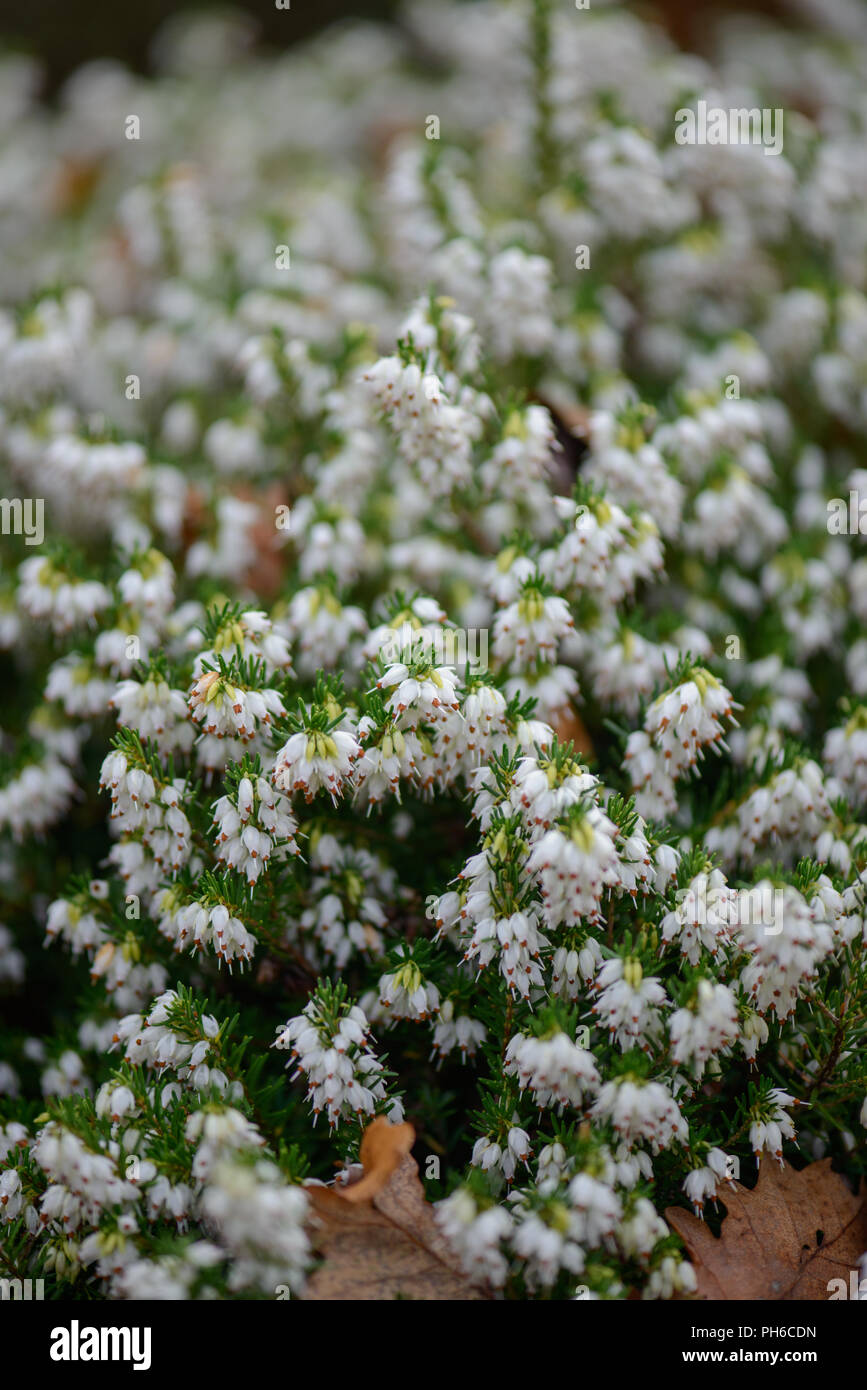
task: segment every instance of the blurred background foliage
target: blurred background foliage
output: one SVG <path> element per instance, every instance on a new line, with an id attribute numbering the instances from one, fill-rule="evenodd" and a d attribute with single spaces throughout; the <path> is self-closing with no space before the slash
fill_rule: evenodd
<path id="1" fill-rule="evenodd" d="M 167 21 L 194 12 L 225 12 L 226 4 L 178 0 L 0 0 L 0 46 L 27 52 L 39 58 L 45 71 L 45 95 L 51 95 L 77 66 L 97 58 L 114 58 L 143 73 L 149 70 L 154 35 Z M 289 0 L 291 9 L 277 9 L 275 0 L 234 0 L 230 10 L 248 15 L 253 39 L 263 46 L 280 50 L 339 20 L 364 18 L 399 22 L 400 0 Z M 641 0 L 631 7 L 662 22 L 679 44 L 700 52 L 710 23 L 726 10 L 766 13 L 791 20 L 791 7 L 782 0 L 716 0 L 712 6 L 705 0 Z M 569 6 L 573 0 L 558 0 Z M 427 0 L 435 7 L 438 0 Z"/>

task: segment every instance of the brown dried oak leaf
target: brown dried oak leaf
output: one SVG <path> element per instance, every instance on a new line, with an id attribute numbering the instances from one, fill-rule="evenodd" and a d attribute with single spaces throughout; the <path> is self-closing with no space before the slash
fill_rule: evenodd
<path id="1" fill-rule="evenodd" d="M 669 1208 L 665 1214 L 668 1222 L 684 1241 L 697 1277 L 697 1297 L 708 1300 L 795 1301 L 826 1301 L 830 1279 L 843 1278 L 848 1284 L 849 1274 L 867 1248 L 867 1193 L 853 1194 L 844 1178 L 831 1170 L 830 1158 L 799 1170 L 765 1161 L 756 1187 L 750 1191 L 737 1184 L 721 1193 L 727 1212 L 723 1220 L 720 1238 L 714 1237 L 704 1222 L 680 1208 Z"/>
<path id="2" fill-rule="evenodd" d="M 554 731 L 560 744 L 572 743 L 576 753 L 589 757 L 595 757 L 595 750 L 591 737 L 581 716 L 574 709 L 562 709 L 554 721 Z"/>
<path id="3" fill-rule="evenodd" d="M 409 1123 L 393 1125 L 380 1116 L 365 1129 L 360 1152 L 364 1173 L 360 1180 L 341 1188 L 311 1186 L 306 1189 L 314 1214 L 310 1240 L 323 1262 L 307 1282 L 302 1298 L 309 1301 L 389 1300 L 479 1300 L 488 1295 L 468 1283 L 461 1271 L 459 1263 L 436 1225 L 431 1205 L 426 1201 L 416 1165 L 409 1152 L 416 1134 Z"/>

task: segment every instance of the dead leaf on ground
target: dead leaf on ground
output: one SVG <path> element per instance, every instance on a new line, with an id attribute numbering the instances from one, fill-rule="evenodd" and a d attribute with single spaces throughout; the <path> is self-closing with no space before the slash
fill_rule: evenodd
<path id="1" fill-rule="evenodd" d="M 288 555 L 275 521 L 277 506 L 288 505 L 288 498 L 280 483 L 275 483 L 263 490 L 256 490 L 246 485 L 237 485 L 234 489 L 235 495 L 242 499 L 257 504 L 260 514 L 249 529 L 248 534 L 255 551 L 255 559 L 243 577 L 245 582 L 259 595 L 266 599 L 274 599 L 281 591 L 288 563 Z"/>
<path id="2" fill-rule="evenodd" d="M 79 214 L 88 203 L 102 176 L 103 168 L 100 158 L 77 157 L 66 154 L 61 160 L 55 172 L 49 193 L 53 213 L 60 216 Z"/>
<path id="3" fill-rule="evenodd" d="M 570 708 L 562 711 L 553 722 L 554 731 L 560 744 L 573 743 L 576 752 L 591 757 L 595 757 L 595 749 L 590 735 L 580 715 Z"/>
<path id="4" fill-rule="evenodd" d="M 829 1281 L 848 1278 L 867 1248 L 867 1192 L 853 1193 L 843 1177 L 832 1171 L 830 1158 L 799 1170 L 764 1161 L 756 1187 L 751 1191 L 738 1184 L 720 1194 L 727 1210 L 719 1239 L 714 1236 L 703 1221 L 681 1208 L 669 1208 L 665 1214 L 668 1222 L 684 1241 L 698 1280 L 697 1297 L 708 1300 L 801 1301 L 829 1299 Z"/>
<path id="5" fill-rule="evenodd" d="M 488 1295 L 468 1283 L 457 1260 L 435 1222 L 431 1205 L 426 1201 L 416 1165 L 409 1152 L 416 1136 L 411 1124 L 393 1125 L 380 1116 L 365 1130 L 360 1151 L 365 1174 L 358 1181 L 341 1188 L 309 1186 L 306 1190 L 316 1217 L 310 1233 L 314 1248 L 325 1260 L 308 1281 L 302 1298 L 308 1301 L 389 1301 L 399 1298 L 418 1300 L 480 1300 Z"/>

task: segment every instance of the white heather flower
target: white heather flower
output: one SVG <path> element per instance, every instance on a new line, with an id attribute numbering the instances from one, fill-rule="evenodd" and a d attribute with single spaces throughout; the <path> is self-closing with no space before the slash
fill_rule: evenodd
<path id="1" fill-rule="evenodd" d="M 574 1235 L 575 1220 L 567 1207 L 558 1202 L 552 1202 L 538 1211 L 528 1210 L 521 1199 L 522 1194 L 515 1193 L 513 1206 L 516 1222 L 512 1243 L 515 1252 L 524 1263 L 524 1273 L 529 1288 L 548 1287 L 554 1284 L 563 1269 L 573 1274 L 581 1274 L 585 1263 L 584 1252 Z"/>
<path id="2" fill-rule="evenodd" d="M 662 535 L 669 539 L 678 532 L 683 504 L 683 488 L 670 471 L 661 453 L 652 442 L 647 441 L 641 425 L 633 427 L 621 422 L 609 411 L 593 411 L 588 429 L 591 452 L 582 470 L 582 477 L 596 488 L 607 491 L 623 508 L 633 504 L 642 508 L 654 518 Z"/>
<path id="3" fill-rule="evenodd" d="M 495 959 L 511 993 L 518 993 L 527 998 L 532 987 L 542 984 L 543 978 L 539 962 L 541 950 L 548 942 L 539 929 L 539 921 L 532 908 L 515 912 L 506 917 L 496 917 L 492 908 L 486 911 L 480 904 L 477 918 L 473 916 L 473 928 L 471 938 L 464 955 L 466 962 L 477 961 L 481 972 Z M 468 899 L 465 915 L 469 916 L 471 899 Z"/>
<path id="4" fill-rule="evenodd" d="M 742 1029 L 741 1044 L 745 1055 L 750 1062 L 754 1062 L 757 1050 L 769 1040 L 769 1028 L 761 1015 L 753 1011 L 748 1011 L 742 1023 Z"/>
<path id="5" fill-rule="evenodd" d="M 620 1198 L 608 1183 L 585 1172 L 580 1172 L 571 1179 L 568 1190 L 569 1201 L 576 1217 L 575 1230 L 576 1238 L 584 1245 L 591 1248 L 606 1243 L 613 1233 L 622 1215 L 622 1206 Z"/>
<path id="6" fill-rule="evenodd" d="M 457 1255 L 468 1278 L 474 1283 L 487 1283 L 500 1288 L 505 1282 L 508 1272 L 508 1263 L 500 1247 L 510 1238 L 513 1227 L 512 1217 L 506 1207 L 495 1205 L 480 1209 L 472 1193 L 466 1188 L 458 1188 L 436 1207 L 435 1218 L 440 1228 Z"/>
<path id="7" fill-rule="evenodd" d="M 693 965 L 697 965 L 703 948 L 716 958 L 721 948 L 727 946 L 733 939 L 735 925 L 738 919 L 739 892 L 728 887 L 725 877 L 719 869 L 697 874 L 682 892 L 678 892 L 677 908 L 663 917 L 660 926 L 663 943 L 677 941 L 683 956 Z"/>
<path id="8" fill-rule="evenodd" d="M 16 1221 L 25 1209 L 26 1203 L 20 1176 L 17 1170 L 12 1167 L 0 1173 L 0 1221 L 6 1224 Z"/>
<path id="9" fill-rule="evenodd" d="M 0 923 L 0 981 L 6 981 L 14 983 L 21 983 L 25 977 L 26 962 L 23 953 L 16 948 L 14 935 L 4 924 Z"/>
<path id="10" fill-rule="evenodd" d="M 556 1140 L 553 1144 L 547 1145 L 540 1151 L 537 1163 L 536 1187 L 543 1196 L 548 1196 L 555 1192 L 566 1175 L 570 1165 L 565 1148 Z"/>
<path id="11" fill-rule="evenodd" d="M 458 683 L 457 675 L 453 667 L 432 665 L 419 669 L 415 662 L 412 669 L 403 663 L 394 663 L 376 680 L 377 689 L 393 690 L 386 702 L 386 708 L 399 722 L 401 728 L 414 730 L 420 722 L 436 723 L 443 719 L 447 710 L 457 710 L 459 706 L 455 688 Z"/>
<path id="12" fill-rule="evenodd" d="M 844 726 L 831 729 L 826 735 L 823 753 L 823 760 L 830 773 L 840 782 L 846 796 L 858 807 L 867 803 L 867 706 L 861 705 Z"/>
<path id="13" fill-rule="evenodd" d="M 437 375 L 431 372 L 424 373 L 416 363 L 405 365 L 396 356 L 381 359 L 363 375 L 363 382 L 391 424 L 400 455 L 416 470 L 423 485 L 436 497 L 446 497 L 454 487 L 466 486 L 471 476 L 471 448 L 481 432 L 481 420 L 476 410 L 452 400 Z"/>
<path id="14" fill-rule="evenodd" d="M 259 510 L 253 503 L 244 501 L 235 494 L 216 498 L 215 508 L 217 523 L 214 540 L 196 540 L 186 553 L 185 568 L 191 579 L 204 575 L 217 579 L 239 582 L 256 559 L 257 551 L 252 538 L 252 530 L 261 517 Z"/>
<path id="15" fill-rule="evenodd" d="M 697 1292 L 697 1279 L 694 1268 L 688 1261 L 671 1256 L 665 1256 L 651 1272 L 647 1284 L 642 1292 L 642 1299 L 669 1299 L 678 1293 L 687 1297 Z"/>
<path id="16" fill-rule="evenodd" d="M 78 1136 L 57 1121 L 51 1121 L 40 1130 L 30 1150 L 32 1158 L 52 1181 L 40 1202 L 42 1222 L 47 1223 L 55 1221 L 68 1233 L 83 1223 L 97 1225 L 104 1209 L 127 1203 L 133 1209 L 142 1197 L 136 1186 L 120 1176 L 117 1159 L 105 1153 L 96 1153 L 89 1149 Z"/>
<path id="17" fill-rule="evenodd" d="M 246 776 L 240 779 L 235 796 L 223 795 L 214 805 L 213 820 L 217 828 L 218 860 L 246 877 L 249 887 L 254 887 L 261 873 L 266 870 L 272 856 L 278 859 L 301 853 L 295 839 L 297 823 L 292 814 L 290 800 L 274 790 L 265 777 L 250 778 Z"/>
<path id="18" fill-rule="evenodd" d="M 270 726 L 273 716 L 284 716 L 286 712 L 278 692 L 270 687 L 261 690 L 246 689 L 232 683 L 228 677 L 220 671 L 213 670 L 207 672 L 194 682 L 189 697 L 189 706 L 193 718 L 201 724 L 206 733 L 221 738 L 229 737 L 251 742 L 259 731 Z"/>
<path id="19" fill-rule="evenodd" d="M 46 936 L 49 941 L 59 937 L 70 945 L 73 955 L 78 955 L 82 950 L 95 951 L 107 937 L 106 925 L 95 913 L 84 910 L 81 904 L 61 898 L 52 902 L 48 909 L 46 927 Z"/>
<path id="20" fill-rule="evenodd" d="M 231 1107 L 222 1109 L 212 1108 L 195 1110 L 188 1116 L 185 1126 L 185 1137 L 189 1143 L 198 1143 L 192 1166 L 193 1177 L 201 1181 L 209 1181 L 219 1164 L 244 1151 L 256 1151 L 262 1148 L 265 1142 L 255 1125 L 237 1110 Z"/>
<path id="21" fill-rule="evenodd" d="M 501 1172 L 510 1185 L 513 1180 L 519 1164 L 526 1164 L 532 1153 L 529 1137 L 525 1131 L 513 1125 L 509 1128 L 502 1145 L 486 1136 L 480 1137 L 475 1143 L 470 1160 L 473 1166 L 479 1167 L 484 1171 L 495 1169 Z"/>
<path id="22" fill-rule="evenodd" d="M 167 557 L 151 548 L 118 578 L 118 589 L 124 603 L 130 608 L 147 616 L 162 618 L 172 609 L 174 598 L 175 570 Z"/>
<path id="23" fill-rule="evenodd" d="M 798 765 L 775 773 L 768 782 L 756 788 L 739 807 L 737 818 L 741 834 L 740 856 L 754 856 L 761 846 L 773 846 L 775 857 L 792 864 L 800 854 L 815 854 L 820 848 L 818 841 L 831 816 L 821 769 L 817 763 L 808 759 Z M 708 848 L 713 847 L 708 838 Z"/>
<path id="24" fill-rule="evenodd" d="M 335 805 L 351 779 L 354 765 L 362 752 L 354 734 L 342 729 L 333 729 L 330 733 L 310 728 L 293 734 L 277 754 L 272 777 L 275 787 L 287 793 L 300 791 L 309 803 L 320 789 L 326 789 Z"/>
<path id="25" fill-rule="evenodd" d="M 287 639 L 265 612 L 257 609 L 245 609 L 235 616 L 229 615 L 219 628 L 211 648 L 197 652 L 193 667 L 194 674 L 200 677 L 206 665 L 214 666 L 221 655 L 227 660 L 263 660 L 267 674 L 279 671 L 291 672 L 291 659 Z M 197 628 L 187 636 L 191 643 L 202 636 Z"/>
<path id="26" fill-rule="evenodd" d="M 47 622 L 58 636 L 80 625 L 92 625 L 97 615 L 111 604 L 111 593 L 101 582 L 74 579 L 54 567 L 50 561 L 37 555 L 21 563 L 19 570 L 18 603 L 28 616 L 38 622 Z"/>
<path id="27" fill-rule="evenodd" d="M 180 804 L 187 790 L 183 778 L 164 784 L 157 784 L 149 772 L 143 768 L 129 766 L 125 754 L 119 750 L 112 753 L 104 760 L 100 775 L 100 786 L 110 789 L 112 800 L 111 818 L 123 832 L 140 832 L 143 847 L 150 852 L 157 867 L 176 873 L 190 860 L 192 833 L 189 821 Z M 117 858 L 115 845 L 112 854 Z"/>
<path id="28" fill-rule="evenodd" d="M 310 855 L 310 865 L 314 872 L 309 891 L 314 903 L 301 914 L 301 925 L 312 932 L 340 969 L 344 968 L 355 951 L 380 956 L 384 949 L 382 932 L 387 922 L 382 900 L 393 900 L 397 882 L 395 873 L 379 858 L 348 843 L 342 843 L 333 835 L 325 834 L 314 840 Z"/>
<path id="29" fill-rule="evenodd" d="M 799 891 L 791 886 L 776 887 L 768 880 L 763 880 L 751 889 L 741 891 L 738 917 L 739 939 L 752 960 L 741 971 L 741 982 L 757 1010 L 763 1014 L 773 1010 L 778 1019 L 787 1018 L 794 1010 L 798 999 L 815 977 L 820 963 L 835 949 L 834 933 L 822 916 L 814 912 Z"/>
<path id="30" fill-rule="evenodd" d="M 601 947 L 595 937 L 588 935 L 582 948 L 568 950 L 564 947 L 559 947 L 555 950 L 552 961 L 551 993 L 573 1001 L 577 1000 L 582 992 L 582 986 L 593 981 L 602 963 Z"/>
<path id="31" fill-rule="evenodd" d="M 486 759 L 507 741 L 505 719 L 506 700 L 502 693 L 493 686 L 479 683 L 474 686 L 465 697 L 461 709 L 464 733 L 464 755 L 471 755 L 474 762 Z"/>
<path id="32" fill-rule="evenodd" d="M 41 1075 L 41 1085 L 43 1093 L 46 1097 L 53 1096 L 65 1097 L 91 1091 L 91 1084 L 86 1074 L 84 1060 L 70 1048 L 61 1054 L 56 1063 L 46 1068 Z"/>
<path id="33" fill-rule="evenodd" d="M 546 921 L 551 930 L 560 925 L 576 926 L 585 918 L 596 921 L 604 888 L 618 883 L 618 858 L 615 846 L 616 826 L 597 805 L 581 806 L 573 809 L 569 817 L 546 833 L 534 846 L 528 860 L 528 870 L 537 876 L 541 891 Z"/>
<path id="34" fill-rule="evenodd" d="M 422 1021 L 439 1012 L 439 993 L 435 985 L 425 981 L 421 970 L 414 960 L 408 959 L 394 971 L 381 976 L 379 982 L 379 1001 L 389 1023 L 402 1019 Z M 397 954 L 403 956 L 405 952 L 403 947 L 397 947 Z"/>
<path id="35" fill-rule="evenodd" d="M 504 1072 L 517 1076 L 521 1089 L 530 1088 L 539 1107 L 558 1105 L 562 1107 L 568 1105 L 580 1110 L 587 1094 L 598 1090 L 600 1079 L 592 1054 L 581 1047 L 564 1032 L 559 1030 L 553 1034 L 540 1037 L 529 1037 L 519 1033 L 512 1038 L 506 1050 Z"/>
<path id="36" fill-rule="evenodd" d="M 0 1063 L 0 1095 L 7 1095 L 14 1098 L 18 1097 L 20 1090 L 18 1074 L 11 1064 L 4 1061 Z"/>
<path id="37" fill-rule="evenodd" d="M 650 1182 L 654 1181 L 654 1172 L 652 1158 L 646 1151 L 639 1149 L 631 1152 L 627 1144 L 620 1144 L 615 1151 L 613 1165 L 613 1181 L 630 1191 L 642 1180 Z"/>
<path id="38" fill-rule="evenodd" d="M 568 717 L 573 702 L 577 699 L 579 692 L 578 683 L 574 672 L 569 665 L 544 665 L 538 666 L 533 665 L 530 670 L 521 670 L 505 679 L 503 690 L 507 700 L 535 700 L 537 713 L 557 723 L 563 716 Z"/>
<path id="39" fill-rule="evenodd" d="M 604 962 L 595 980 L 595 987 L 600 993 L 593 1007 L 593 1011 L 624 1053 L 636 1045 L 646 1050 L 662 1035 L 661 1008 L 668 1003 L 666 991 L 657 977 L 645 977 L 640 963 L 635 957 L 615 957 Z"/>
<path id="40" fill-rule="evenodd" d="M 574 1001 L 578 998 L 580 992 L 579 977 L 579 952 L 562 947 L 557 947 L 552 958 L 551 983 L 551 994 Z M 594 960 L 594 975 L 597 964 Z"/>
<path id="41" fill-rule="evenodd" d="M 61 704 L 64 712 L 69 717 L 81 720 L 102 716 L 108 706 L 114 683 L 102 677 L 94 669 L 89 659 L 82 660 L 74 655 L 61 658 L 50 667 L 45 687 L 45 701 L 56 701 Z"/>
<path id="42" fill-rule="evenodd" d="M 136 730 L 143 739 L 155 739 L 162 754 L 190 751 L 196 733 L 188 717 L 187 701 L 183 691 L 170 688 L 164 679 L 150 677 L 143 683 L 133 679 L 122 681 L 115 687 L 109 702 L 110 707 L 116 710 L 119 724 Z"/>
<path id="43" fill-rule="evenodd" d="M 731 990 L 721 982 L 715 984 L 705 978 L 697 983 L 694 1005 L 677 1010 L 667 1022 L 672 1046 L 672 1058 L 677 1065 L 691 1064 L 695 1075 L 700 1077 L 710 1057 L 721 1052 L 728 1052 L 740 1035 L 736 1000 Z"/>
<path id="44" fill-rule="evenodd" d="M 368 1044 L 369 1025 L 365 1013 L 357 1006 L 341 1005 L 338 1017 L 331 1018 L 317 999 L 313 997 L 299 1015 L 277 1030 L 276 1048 L 289 1051 L 297 1066 L 293 1076 L 304 1075 L 308 1083 L 307 1098 L 313 1111 L 314 1123 L 322 1111 L 326 1112 L 330 1128 L 337 1128 L 342 1118 L 374 1114 L 377 1104 L 386 1099 L 386 1086 L 382 1076 L 383 1067 Z"/>
<path id="45" fill-rule="evenodd" d="M 13 1121 L 4 1126 L 0 1126 L 0 1161 L 6 1161 L 9 1155 L 15 1148 L 26 1149 L 29 1141 L 27 1128 L 19 1122 Z"/>
<path id="46" fill-rule="evenodd" d="M 333 575 L 339 586 L 348 586 L 354 582 L 365 567 L 366 539 L 361 525 L 357 518 L 331 503 L 325 513 L 315 497 L 301 496 L 292 508 L 290 530 L 300 551 L 299 566 L 300 579 L 305 582 L 324 580 Z M 360 632 L 366 630 L 366 622 L 355 608 L 349 621 L 355 622 L 356 617 L 361 617 Z"/>
<path id="47" fill-rule="evenodd" d="M 625 1256 L 634 1256 L 643 1261 L 649 1259 L 654 1246 L 669 1235 L 669 1229 L 664 1220 L 658 1215 L 652 1202 L 645 1197 L 632 1195 L 628 1200 L 627 1211 L 617 1230 L 617 1242 Z"/>
<path id="48" fill-rule="evenodd" d="M 646 896 L 651 890 L 655 879 L 650 845 L 646 833 L 646 826 L 641 817 L 637 817 L 635 824 L 628 835 L 618 829 L 617 848 L 620 863 L 618 871 L 619 881 L 614 890 L 616 896 L 629 895 L 635 903 L 639 892 Z"/>
<path id="49" fill-rule="evenodd" d="M 233 1257 L 228 1285 L 234 1290 L 251 1286 L 270 1296 L 281 1282 L 297 1293 L 301 1290 L 311 1255 L 309 1239 L 305 1227 L 309 1212 L 309 1200 L 302 1187 L 287 1183 L 276 1164 L 262 1160 L 252 1166 L 230 1161 L 219 1161 L 210 1169 L 201 1205 L 207 1222 L 214 1227 Z"/>
<path id="50" fill-rule="evenodd" d="M 418 741 L 410 731 L 405 732 L 388 722 L 380 729 L 370 716 L 364 715 L 358 723 L 358 739 L 362 751 L 355 770 L 355 801 L 373 806 L 382 802 L 387 794 L 401 801 L 400 786 L 401 780 L 409 784 L 414 778 L 416 770 L 416 759 L 420 751 Z"/>
<path id="51" fill-rule="evenodd" d="M 641 511 L 632 517 L 613 501 L 596 497 L 580 504 L 569 498 L 555 498 L 555 506 L 567 530 L 554 549 L 543 553 L 539 564 L 545 576 L 558 592 L 566 590 L 588 591 L 600 596 L 607 606 L 618 603 L 633 591 L 639 581 L 648 579 L 664 566 L 658 528 L 650 515 Z"/>
<path id="52" fill-rule="evenodd" d="M 637 717 L 642 700 L 650 696 L 654 687 L 665 678 L 665 651 L 627 626 L 622 626 L 614 634 L 605 630 L 592 634 L 593 639 L 581 659 L 590 676 L 590 683 L 596 698 L 602 704 L 615 706 L 631 719 Z"/>
<path id="53" fill-rule="evenodd" d="M 729 1173 L 729 1158 L 723 1151 L 715 1147 L 708 1151 L 706 1165 L 692 1169 L 683 1182 L 683 1189 L 693 1206 L 696 1215 L 702 1218 L 704 1205 L 707 1199 L 716 1201 L 718 1187 L 721 1181 L 726 1180 L 733 1186 Z"/>
<path id="54" fill-rule="evenodd" d="M 552 418 L 548 410 L 538 405 L 530 405 L 522 410 L 513 410 L 505 422 L 502 439 L 482 465 L 480 472 L 483 487 L 488 494 L 496 496 L 505 493 L 513 498 L 525 497 L 549 472 L 552 452 L 558 449 Z M 541 498 L 548 498 L 547 488 L 541 488 Z"/>
<path id="55" fill-rule="evenodd" d="M 642 730 L 631 734 L 627 742 L 625 757 L 639 814 L 647 818 L 663 819 L 676 809 L 673 784 L 694 768 L 707 747 L 725 749 L 723 719 L 733 723 L 733 700 L 729 691 L 704 668 L 694 666 L 686 680 L 659 696 L 649 707 Z"/>
<path id="56" fill-rule="evenodd" d="M 555 661 L 560 640 L 574 627 L 574 621 L 566 600 L 555 595 L 547 595 L 529 578 L 523 586 L 520 597 L 499 612 L 495 618 L 493 650 L 494 656 L 503 663 L 514 662 L 519 671 L 538 661 Z"/>
<path id="57" fill-rule="evenodd" d="M 756 1157 L 757 1164 L 760 1164 L 762 1151 L 767 1150 L 783 1165 L 782 1143 L 785 1138 L 795 1141 L 795 1128 L 787 1109 L 800 1103 L 780 1088 L 773 1088 L 769 1093 L 766 1100 L 759 1103 L 754 1114 L 758 1111 L 761 1117 L 754 1118 L 749 1135 L 750 1144 Z"/>
<path id="58" fill-rule="evenodd" d="M 598 779 L 574 760 L 559 764 L 545 757 L 526 756 L 520 759 L 510 800 L 512 805 L 524 815 L 533 838 L 539 838 L 542 831 L 550 829 L 557 818 L 598 786 Z"/>
<path id="59" fill-rule="evenodd" d="M 222 902 L 212 906 L 198 904 L 191 932 L 191 947 L 195 950 L 201 950 L 210 945 L 221 963 L 225 961 L 231 969 L 232 962 L 236 960 L 247 963 L 252 959 L 256 944 L 256 939 L 239 919 Z"/>
<path id="60" fill-rule="evenodd" d="M 336 670 L 345 664 L 345 654 L 352 650 L 352 645 L 367 634 L 367 622 L 361 608 L 341 604 L 329 587 L 321 586 L 300 589 L 293 595 L 284 621 L 296 647 L 299 674 L 311 677 L 319 670 Z"/>
<path id="61" fill-rule="evenodd" d="M 550 304 L 550 286 L 552 267 L 548 260 L 538 255 L 529 255 L 517 247 L 509 247 L 493 257 L 488 268 L 489 296 L 484 304 L 484 311 L 491 335 L 495 355 L 503 360 L 518 354 L 537 356 L 546 351 L 552 341 L 553 331 Z"/>
<path id="62" fill-rule="evenodd" d="M 195 1091 L 214 1087 L 222 1094 L 232 1097 L 236 1090 L 221 1069 L 208 1063 L 213 1043 L 219 1031 L 219 1024 L 212 1015 L 202 1015 L 201 1030 L 204 1036 L 195 1041 L 175 1033 L 169 1023 L 169 1012 L 179 996 L 170 988 L 157 997 L 146 1015 L 130 1014 L 118 1020 L 112 1039 L 112 1047 L 123 1047 L 123 1055 L 128 1062 L 153 1068 L 160 1075 L 172 1070 L 185 1088 Z M 167 1105 L 170 1095 L 180 1095 L 180 1086 L 174 1082 L 162 1089 L 162 1102 Z"/>
<path id="63" fill-rule="evenodd" d="M 95 1100 L 96 1115 L 103 1116 L 108 1115 L 115 1123 L 136 1110 L 136 1100 L 132 1091 L 128 1086 L 107 1081 L 98 1091 Z"/>
<path id="64" fill-rule="evenodd" d="M 32 834 L 39 836 L 65 814 L 77 792 L 76 784 L 70 772 L 58 758 L 49 754 L 42 762 L 28 763 L 0 789 L 0 828 L 8 828 L 17 842 Z"/>
<path id="65" fill-rule="evenodd" d="M 643 1140 L 648 1141 L 655 1154 L 675 1141 L 686 1143 L 688 1136 L 688 1127 L 675 1099 L 662 1083 L 654 1081 L 640 1082 L 626 1076 L 604 1083 L 592 1109 L 592 1114 L 599 1118 L 610 1120 L 617 1133 L 631 1146 Z"/>
<path id="66" fill-rule="evenodd" d="M 487 1038 L 487 1030 L 481 1022 L 465 1014 L 455 1014 L 454 1002 L 447 998 L 443 1003 L 437 1016 L 433 1037 L 432 1056 L 436 1056 L 441 1061 L 456 1048 L 460 1051 L 462 1063 L 466 1061 L 467 1057 L 474 1058 L 478 1048 Z"/>

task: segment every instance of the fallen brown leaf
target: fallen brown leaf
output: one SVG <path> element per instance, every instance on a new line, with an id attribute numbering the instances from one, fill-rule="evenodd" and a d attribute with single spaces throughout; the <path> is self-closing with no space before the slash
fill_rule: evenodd
<path id="1" fill-rule="evenodd" d="M 410 1151 L 415 1139 L 415 1131 L 410 1123 L 392 1124 L 384 1117 L 380 1116 L 373 1120 L 363 1134 L 360 1149 L 360 1158 L 363 1168 L 363 1178 L 341 1190 L 341 1195 L 348 1201 L 354 1203 L 371 1200 L 382 1189 Z"/>
<path id="2" fill-rule="evenodd" d="M 591 737 L 582 719 L 578 713 L 570 708 L 562 711 L 553 722 L 554 731 L 560 744 L 573 743 L 576 752 L 591 757 L 595 757 L 595 751 Z"/>
<path id="3" fill-rule="evenodd" d="M 799 1170 L 764 1161 L 756 1187 L 750 1191 L 737 1184 L 721 1193 L 726 1209 L 719 1238 L 714 1237 L 704 1222 L 681 1208 L 669 1208 L 664 1216 L 684 1241 L 698 1279 L 697 1297 L 708 1300 L 795 1301 L 828 1300 L 831 1279 L 848 1279 L 867 1246 L 867 1192 L 852 1193 L 844 1178 L 832 1171 L 830 1158 Z"/>
<path id="4" fill-rule="evenodd" d="M 102 176 L 102 165 L 99 158 L 83 158 L 67 155 L 61 161 L 56 171 L 50 191 L 53 212 L 60 215 L 77 214 L 86 206 Z"/>
<path id="5" fill-rule="evenodd" d="M 251 487 L 242 484 L 235 487 L 234 492 L 239 498 L 258 504 L 260 516 L 249 529 L 249 537 L 255 549 L 256 557 L 244 576 L 244 581 L 263 599 L 273 599 L 280 593 L 288 563 L 288 552 L 280 542 L 280 534 L 275 523 L 277 505 L 288 505 L 288 498 L 280 483 L 274 483 L 264 490 L 255 491 Z"/>
<path id="6" fill-rule="evenodd" d="M 360 1180 L 343 1188 L 307 1187 L 307 1193 L 316 1216 L 311 1231 L 312 1244 L 324 1261 L 307 1282 L 302 1298 L 308 1301 L 389 1301 L 399 1298 L 427 1301 L 484 1299 L 487 1293 L 467 1283 L 457 1260 L 435 1222 L 431 1205 L 426 1201 L 416 1165 L 409 1153 L 415 1134 L 411 1124 L 392 1125 L 381 1116 L 366 1129 L 360 1150 L 365 1173 Z"/>

